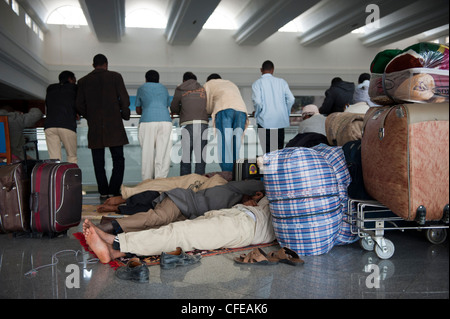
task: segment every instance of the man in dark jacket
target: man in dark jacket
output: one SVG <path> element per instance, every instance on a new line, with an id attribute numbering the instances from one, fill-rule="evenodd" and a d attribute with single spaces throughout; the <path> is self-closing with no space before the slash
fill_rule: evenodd
<path id="1" fill-rule="evenodd" d="M 50 159 L 57 159 L 62 160 L 61 147 L 61 141 L 66 151 L 67 162 L 77 163 L 77 137 L 76 130 L 77 126 L 76 97 L 77 91 L 75 74 L 70 71 L 64 71 L 59 74 L 59 83 L 51 84 L 47 89 L 45 102 L 46 106 L 46 117 L 44 129 L 47 147 Z"/>
<path id="2" fill-rule="evenodd" d="M 337 77 L 331 81 L 331 86 L 325 93 L 325 99 L 322 105 L 319 110 L 321 114 L 328 115 L 335 112 L 344 112 L 346 105 L 352 104 L 353 96 L 355 87 L 354 83 L 350 82 L 344 82 L 341 78 Z"/>
<path id="3" fill-rule="evenodd" d="M 207 137 L 203 135 L 208 129 L 209 118 L 206 109 L 206 95 L 205 90 L 197 81 L 197 77 L 191 72 L 186 72 L 183 76 L 183 83 L 177 87 L 170 108 L 172 113 L 176 114 L 180 114 L 181 137 L 182 155 L 180 167 L 180 176 L 191 174 L 191 167 L 192 151 L 195 155 L 195 173 L 201 175 L 205 173 L 206 162 L 203 156 L 203 150 L 207 144 Z"/>
<path id="4" fill-rule="evenodd" d="M 125 161 L 123 153 L 123 145 L 129 144 L 124 125 L 122 120 L 129 120 L 130 116 L 130 111 L 129 107 L 130 103 L 129 98 L 122 76 L 116 72 L 108 71 L 108 60 L 103 54 L 97 54 L 93 60 L 93 71 L 78 81 L 77 110 L 81 115 L 87 119 L 88 125 L 88 146 L 91 150 L 96 178 L 101 199 L 105 199 L 110 195 L 119 195 L 124 173 L 125 165 Z M 105 147 L 109 147 L 111 153 L 113 164 L 112 175 L 109 182 L 106 176 L 105 165 Z"/>

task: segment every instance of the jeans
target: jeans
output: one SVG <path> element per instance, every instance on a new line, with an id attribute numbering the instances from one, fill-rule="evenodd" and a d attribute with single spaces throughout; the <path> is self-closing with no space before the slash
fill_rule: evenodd
<path id="1" fill-rule="evenodd" d="M 195 173 L 201 175 L 205 174 L 206 161 L 205 160 L 206 154 L 202 154 L 207 144 L 207 136 L 204 136 L 208 130 L 208 124 L 189 124 L 181 128 L 181 136 L 182 156 L 180 166 L 180 176 L 191 174 L 192 152 L 195 156 Z"/>
<path id="2" fill-rule="evenodd" d="M 233 164 L 239 157 L 239 153 L 244 130 L 246 124 L 247 114 L 243 112 L 232 109 L 226 109 L 217 113 L 215 119 L 215 125 L 221 136 L 218 136 L 218 148 L 221 171 L 233 171 Z"/>
<path id="3" fill-rule="evenodd" d="M 125 160 L 123 150 L 123 146 L 116 146 L 114 147 L 109 147 L 112 159 L 113 164 L 113 168 L 111 177 L 109 183 L 106 175 L 105 164 L 105 148 L 95 149 L 91 149 L 95 175 L 97 182 L 98 188 L 98 192 L 102 195 L 112 195 L 116 196 L 120 195 L 120 188 L 122 184 L 124 175 L 125 164 Z"/>

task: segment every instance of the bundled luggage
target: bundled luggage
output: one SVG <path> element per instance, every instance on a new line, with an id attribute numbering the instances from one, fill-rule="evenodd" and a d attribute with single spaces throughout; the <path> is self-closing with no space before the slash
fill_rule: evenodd
<path id="1" fill-rule="evenodd" d="M 351 113 L 343 112 L 335 112 L 327 116 L 325 123 L 326 132 L 327 136 L 328 144 L 332 146 L 343 146 L 345 143 L 361 139 L 362 135 L 362 131 L 364 116 L 364 114 Z"/>
<path id="2" fill-rule="evenodd" d="M 341 148 L 321 144 L 311 148 L 288 148 L 264 154 L 263 160 L 264 182 L 267 196 L 269 200 L 275 234 L 280 245 L 287 247 L 295 251 L 300 255 L 318 255 L 326 253 L 335 245 L 354 241 L 355 237 L 343 227 L 343 215 L 346 204 L 346 189 L 350 180 Z"/>
<path id="3" fill-rule="evenodd" d="M 389 105 L 406 102 L 413 103 L 441 103 L 449 101 L 449 95 L 448 91 L 449 83 L 449 50 L 448 46 L 432 43 L 419 43 L 408 47 L 403 50 L 385 50 L 377 54 L 371 64 L 371 79 L 369 89 L 369 94 L 373 102 L 382 105 Z"/>
<path id="4" fill-rule="evenodd" d="M 406 220 L 416 220 L 419 216 L 421 224 L 425 220 L 440 220 L 449 201 L 449 103 L 440 103 L 438 104 L 403 104 L 378 108 L 372 108 L 366 113 L 364 129 L 361 145 L 361 155 L 364 184 L 368 194 L 391 210 L 400 217 Z"/>

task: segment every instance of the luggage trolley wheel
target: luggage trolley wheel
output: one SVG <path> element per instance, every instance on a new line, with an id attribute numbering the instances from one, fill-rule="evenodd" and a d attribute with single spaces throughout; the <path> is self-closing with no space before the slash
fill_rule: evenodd
<path id="1" fill-rule="evenodd" d="M 430 228 L 432 229 L 427 229 L 426 233 L 426 237 L 429 242 L 436 245 L 441 244 L 447 239 L 447 230 L 442 228 Z"/>
<path id="2" fill-rule="evenodd" d="M 381 238 L 381 239 L 376 241 L 375 252 L 377 256 L 381 259 L 388 259 L 392 257 L 394 253 L 395 249 L 393 242 L 389 239 Z"/>
<path id="3" fill-rule="evenodd" d="M 368 236 L 360 239 L 359 243 L 362 248 L 367 251 L 373 251 L 375 246 L 375 243 L 373 239 L 369 236 Z"/>

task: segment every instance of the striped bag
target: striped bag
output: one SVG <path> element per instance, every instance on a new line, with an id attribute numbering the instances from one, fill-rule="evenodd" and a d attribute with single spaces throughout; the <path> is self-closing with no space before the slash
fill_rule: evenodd
<path id="1" fill-rule="evenodd" d="M 324 157 L 315 149 L 302 148 L 288 148 L 264 154 L 263 159 L 264 182 L 267 196 L 269 200 L 275 234 L 280 245 L 285 246 L 295 251 L 300 255 L 320 255 L 328 252 L 334 245 L 342 224 L 342 208 L 339 184 L 334 169 Z"/>
<path id="2" fill-rule="evenodd" d="M 347 213 L 348 209 L 347 205 L 348 201 L 348 188 L 351 182 L 351 176 L 348 169 L 344 153 L 342 147 L 331 147 L 324 144 L 320 144 L 312 148 L 323 156 L 333 168 L 335 172 L 338 183 L 342 209 L 342 222 L 335 244 L 338 245 L 342 245 L 352 243 L 358 240 L 358 236 L 352 233 L 350 224 L 347 222 L 348 218 Z"/>

